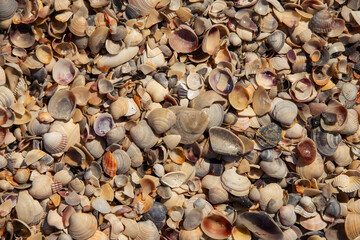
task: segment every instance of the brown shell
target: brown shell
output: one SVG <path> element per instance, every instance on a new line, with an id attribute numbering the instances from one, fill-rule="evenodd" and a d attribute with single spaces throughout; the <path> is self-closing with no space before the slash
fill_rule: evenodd
<path id="1" fill-rule="evenodd" d="M 108 151 L 104 154 L 102 162 L 104 172 L 111 177 L 114 177 L 116 174 L 117 169 L 117 165 L 116 160 L 110 151 Z"/>

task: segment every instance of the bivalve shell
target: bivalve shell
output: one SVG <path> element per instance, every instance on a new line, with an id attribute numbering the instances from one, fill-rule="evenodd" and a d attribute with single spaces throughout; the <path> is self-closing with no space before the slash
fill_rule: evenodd
<path id="1" fill-rule="evenodd" d="M 88 239 L 95 234 L 95 233 L 97 229 L 97 222 L 96 218 L 92 214 L 82 213 L 74 213 L 74 214 L 70 216 L 69 223 L 69 234 L 70 234 L 72 238 L 79 240 L 84 240 Z"/>

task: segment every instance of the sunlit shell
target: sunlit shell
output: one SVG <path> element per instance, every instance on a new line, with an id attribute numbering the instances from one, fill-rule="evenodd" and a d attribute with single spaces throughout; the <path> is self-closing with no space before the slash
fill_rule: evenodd
<path id="1" fill-rule="evenodd" d="M 256 73 L 255 79 L 257 84 L 260 86 L 264 87 L 265 89 L 269 89 L 275 86 L 276 86 L 277 82 L 276 78 L 276 74 L 268 69 L 261 70 L 259 69 Z"/>
<path id="2" fill-rule="evenodd" d="M 67 85 L 73 81 L 77 75 L 79 71 L 74 65 L 72 61 L 66 58 L 62 59 L 59 59 L 56 63 L 53 68 L 52 75 L 54 80 L 58 83 L 62 85 Z"/>
<path id="3" fill-rule="evenodd" d="M 230 236 L 232 231 L 232 225 L 228 218 L 219 212 L 215 211 L 214 212 L 204 218 L 201 224 L 201 228 L 205 234 L 213 239 L 224 239 Z"/>
<path id="4" fill-rule="evenodd" d="M 32 46 L 35 42 L 35 35 L 33 31 L 33 27 L 31 25 L 27 24 L 13 24 L 10 30 L 10 39 L 13 44 L 18 47 L 23 48 L 28 48 Z"/>
<path id="5" fill-rule="evenodd" d="M 3 1 L 0 6 L 0 21 L 6 20 L 9 19 L 15 14 L 17 7 L 18 6 L 16 1 L 14 0 L 10 1 Z"/>
<path id="6" fill-rule="evenodd" d="M 313 30 L 314 32 L 319 33 L 327 33 L 331 31 L 334 24 L 334 20 L 333 18 L 328 11 L 324 9 L 316 13 L 312 18 L 309 23 L 309 28 Z"/>
<path id="7" fill-rule="evenodd" d="M 271 110 L 271 101 L 264 87 L 260 86 L 255 90 L 253 97 L 253 102 L 252 104 L 254 112 L 259 116 L 261 116 L 265 114 Z"/>
<path id="8" fill-rule="evenodd" d="M 116 174 L 117 168 L 117 164 L 116 160 L 113 155 L 110 151 L 108 151 L 104 154 L 102 162 L 103 168 L 105 173 L 111 177 L 114 177 Z"/>
<path id="9" fill-rule="evenodd" d="M 214 55 L 217 50 L 219 49 L 221 41 L 221 38 L 228 35 L 229 33 L 227 28 L 222 25 L 214 25 L 210 28 L 209 28 L 205 34 L 203 43 L 202 44 L 202 48 L 203 52 L 207 53 L 210 55 Z"/>
<path id="10" fill-rule="evenodd" d="M 61 90 L 59 91 L 53 95 L 49 102 L 48 106 L 48 110 L 52 117 L 56 119 L 69 120 L 71 118 L 75 111 L 75 100 L 76 102 L 75 96 L 71 91 L 65 90 Z"/>
<path id="11" fill-rule="evenodd" d="M 70 217 L 69 222 L 69 233 L 71 237 L 75 239 L 84 240 L 89 238 L 93 235 L 94 235 L 97 229 L 97 222 L 96 218 L 92 214 L 82 213 L 75 213 Z"/>
<path id="12" fill-rule="evenodd" d="M 310 139 L 304 139 L 304 140 L 298 143 L 297 145 L 297 149 L 302 160 L 306 162 L 307 163 L 312 163 L 316 158 L 317 152 L 315 143 Z"/>
<path id="13" fill-rule="evenodd" d="M 39 60 L 40 61 L 45 64 L 49 64 L 50 63 L 53 56 L 52 48 L 48 45 L 41 45 L 36 48 L 36 56 Z"/>
<path id="14" fill-rule="evenodd" d="M 232 92 L 228 95 L 229 101 L 232 107 L 233 107 L 238 110 L 242 110 L 246 108 L 250 101 L 250 95 L 246 89 L 241 85 L 237 83 L 234 88 Z"/>
<path id="15" fill-rule="evenodd" d="M 278 212 L 279 208 L 283 205 L 283 192 L 281 188 L 278 184 L 272 183 L 270 183 L 260 190 L 260 205 L 261 209 L 270 213 Z"/>
<path id="16" fill-rule="evenodd" d="M 44 134 L 43 138 L 44 146 L 45 150 L 51 154 L 53 154 L 61 152 L 64 150 L 68 142 L 68 138 L 67 137 L 64 133 L 58 132 L 52 132 Z"/>
<path id="17" fill-rule="evenodd" d="M 107 37 L 109 33 L 109 28 L 108 28 L 104 26 L 99 26 L 101 27 L 97 27 L 93 33 L 91 35 L 89 39 L 89 47 L 91 51 L 93 54 L 97 54 L 101 49 L 104 45 Z"/>
<path id="18" fill-rule="evenodd" d="M 303 178 L 310 179 L 314 178 L 318 178 L 322 176 L 324 170 L 324 166 L 323 161 L 320 154 L 317 154 L 315 160 L 311 163 L 310 164 L 306 161 L 300 158 L 301 159 L 298 159 L 296 166 L 296 172 Z"/>
<path id="19" fill-rule="evenodd" d="M 223 187 L 230 193 L 236 196 L 246 196 L 249 192 L 249 190 L 251 183 L 248 178 L 244 176 L 237 173 L 235 168 L 233 168 L 223 172 L 221 176 L 221 182 Z"/>
<path id="20" fill-rule="evenodd" d="M 176 118 L 175 114 L 171 111 L 167 109 L 159 108 L 158 108 L 151 111 L 147 118 L 150 126 L 154 129 L 155 133 L 160 134 L 161 134 L 169 130 L 176 122 Z"/>
<path id="21" fill-rule="evenodd" d="M 107 113 L 104 113 L 100 115 L 95 119 L 93 126 L 95 133 L 99 136 L 104 136 L 113 128 L 115 124 L 111 115 Z"/>
<path id="22" fill-rule="evenodd" d="M 142 120 L 134 127 L 130 129 L 130 135 L 137 146 L 143 149 L 146 148 L 150 149 L 149 148 L 153 147 L 156 143 L 158 139 L 156 135 L 155 135 L 150 127 L 145 120 Z"/>
<path id="23" fill-rule="evenodd" d="M 69 30 L 75 35 L 79 37 L 83 37 L 86 36 L 86 30 L 88 26 L 88 23 L 85 17 L 76 17 L 72 19 L 71 22 L 69 26 Z"/>
<path id="24" fill-rule="evenodd" d="M 232 92 L 235 86 L 234 80 L 230 71 L 226 69 L 222 69 L 214 68 L 209 75 L 209 83 L 212 89 L 216 92 L 223 95 L 227 95 Z"/>
<path id="25" fill-rule="evenodd" d="M 51 196 L 53 192 L 52 191 L 51 184 L 52 186 L 53 181 L 49 176 L 43 175 L 38 175 L 32 182 L 32 186 L 29 190 L 29 194 L 35 198 L 41 200 L 47 198 Z"/>
<path id="26" fill-rule="evenodd" d="M 315 143 L 317 147 L 318 152 L 323 155 L 329 157 L 331 157 L 335 152 L 338 146 L 342 139 L 340 134 L 334 134 L 322 131 L 319 127 L 314 129 L 313 129 L 311 133 L 311 137 Z"/>
<path id="27" fill-rule="evenodd" d="M 300 225 L 304 227 L 305 229 L 310 230 L 316 231 L 324 229 L 327 225 L 321 218 L 321 217 L 318 213 L 316 216 L 311 218 L 307 218 L 301 217 L 300 220 Z"/>
<path id="28" fill-rule="evenodd" d="M 277 121 L 285 125 L 291 125 L 295 119 L 298 113 L 298 109 L 296 105 L 292 102 L 287 100 L 282 100 L 277 98 L 273 100 L 270 115 Z"/>
<path id="29" fill-rule="evenodd" d="M 17 199 L 17 203 L 15 207 L 16 215 L 17 213 L 17 218 L 23 221 L 27 224 L 31 225 L 32 224 L 37 224 L 42 218 L 44 214 L 44 211 L 41 206 L 39 202 L 33 199 L 31 195 L 26 191 L 20 191 Z"/>
<path id="30" fill-rule="evenodd" d="M 198 38 L 196 34 L 191 28 L 186 25 L 180 25 L 180 27 L 171 34 L 169 38 L 169 43 L 172 49 L 173 48 L 176 52 L 183 53 L 188 53 L 192 52 L 196 50 L 198 46 Z"/>
<path id="31" fill-rule="evenodd" d="M 308 78 L 304 78 L 302 79 L 301 79 L 292 84 L 292 86 L 290 90 L 290 95 L 294 101 L 299 102 L 308 102 L 313 100 L 317 95 L 316 89 L 315 88 L 312 82 Z"/>
<path id="32" fill-rule="evenodd" d="M 233 133 L 223 128 L 217 127 L 212 127 L 209 131 L 211 146 L 211 147 L 213 151 L 219 154 L 233 156 L 239 156 L 245 152 L 245 147 L 243 142 Z"/>

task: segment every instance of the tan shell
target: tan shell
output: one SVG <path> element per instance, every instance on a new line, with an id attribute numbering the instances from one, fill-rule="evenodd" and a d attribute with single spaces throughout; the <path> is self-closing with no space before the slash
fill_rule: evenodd
<path id="1" fill-rule="evenodd" d="M 167 109 L 162 108 L 158 108 L 151 111 L 147 118 L 149 124 L 155 132 L 155 133 L 160 134 L 164 133 L 170 129 L 176 122 L 176 118 L 175 114 L 171 111 Z"/>
<path id="2" fill-rule="evenodd" d="M 242 155 L 245 151 L 245 147 L 244 144 L 235 134 L 230 131 L 223 128 L 217 127 L 212 127 L 209 131 L 211 147 L 213 151 L 219 154 L 233 156 L 238 156 Z"/>
<path id="3" fill-rule="evenodd" d="M 145 148 L 149 149 L 155 145 L 158 139 L 156 135 L 155 135 L 150 127 L 145 120 L 141 120 L 136 126 L 130 129 L 130 135 L 137 146 L 143 149 Z"/>
<path id="4" fill-rule="evenodd" d="M 128 112 L 129 104 L 128 98 L 120 97 L 115 101 L 116 102 L 111 103 L 110 108 L 110 112 L 114 119 L 114 120 L 118 120 L 119 118 L 123 116 Z"/>
<path id="5" fill-rule="evenodd" d="M 15 209 L 17 214 L 17 218 L 21 220 L 30 225 L 35 224 L 36 224 L 43 218 L 44 214 L 43 208 L 41 206 L 39 202 L 35 200 L 29 195 L 28 191 L 20 191 L 18 196 L 17 203 L 15 207 Z"/>
<path id="6" fill-rule="evenodd" d="M 53 57 L 53 53 L 52 49 L 50 45 L 40 45 L 36 47 L 36 56 L 40 62 L 44 63 L 45 64 L 49 64 L 51 61 Z"/>
<path id="7" fill-rule="evenodd" d="M 359 222 L 360 220 L 360 214 L 356 213 L 351 213 L 351 212 L 346 216 L 345 223 L 345 230 L 347 237 L 351 240 L 356 239 L 360 234 Z"/>
<path id="8" fill-rule="evenodd" d="M 161 181 L 163 184 L 172 188 L 179 187 L 187 180 L 187 175 L 182 171 L 174 171 L 176 172 L 171 172 L 164 175 L 161 179 Z"/>
<path id="9" fill-rule="evenodd" d="M 69 222 L 69 233 L 73 239 L 84 240 L 89 238 L 94 235 L 97 229 L 97 221 L 95 217 L 91 214 L 83 213 L 75 213 L 70 217 Z"/>
<path id="10" fill-rule="evenodd" d="M 324 164 L 320 154 L 318 153 L 317 152 L 316 158 L 313 162 L 309 164 L 305 161 L 300 158 L 298 159 L 296 167 L 296 172 L 303 178 L 309 179 L 309 180 L 313 178 L 318 178 L 322 176 L 324 169 Z"/>
<path id="11" fill-rule="evenodd" d="M 68 142 L 68 138 L 64 133 L 58 132 L 52 132 L 44 134 L 43 138 L 44 146 L 45 150 L 51 154 L 59 153 L 60 152 L 64 151 L 66 147 Z"/>
<path id="12" fill-rule="evenodd" d="M 251 184 L 251 183 L 247 177 L 240 175 L 237 173 L 235 168 L 233 168 L 223 172 L 221 176 L 221 182 L 223 187 L 230 193 L 236 196 L 246 196 L 249 192 Z"/>
<path id="13" fill-rule="evenodd" d="M 88 26 L 88 22 L 87 22 L 86 18 L 81 16 L 82 17 L 76 17 L 72 19 L 70 24 L 69 29 L 73 34 L 79 37 L 83 37 L 86 36 L 86 30 Z"/>
<path id="14" fill-rule="evenodd" d="M 213 239 L 224 239 L 228 238 L 231 234 L 232 230 L 232 225 L 228 218 L 219 212 L 218 211 L 214 211 L 214 212 L 204 218 L 201 224 L 201 228 L 205 234 Z"/>
<path id="15" fill-rule="evenodd" d="M 29 192 L 34 198 L 42 200 L 43 199 L 50 197 L 52 194 L 52 190 L 51 186 L 53 182 L 53 181 L 49 176 L 45 175 L 38 175 L 32 182 L 32 186 L 29 190 Z"/>
<path id="16" fill-rule="evenodd" d="M 150 220 L 146 220 L 148 221 L 143 221 L 138 223 L 139 231 L 139 233 L 135 239 L 136 240 L 156 240 L 160 239 L 160 236 L 155 224 Z"/>
<path id="17" fill-rule="evenodd" d="M 283 191 L 281 187 L 277 184 L 273 183 L 271 183 L 260 189 L 260 206 L 262 210 L 267 211 L 270 213 L 273 213 L 280 209 L 280 208 L 283 204 Z"/>
<path id="18" fill-rule="evenodd" d="M 58 83 L 62 85 L 67 85 L 73 81 L 76 77 L 79 71 L 77 67 L 75 67 L 75 66 L 71 60 L 67 58 L 63 58 L 65 59 L 59 59 L 55 64 L 53 67 L 52 75 L 54 80 Z"/>

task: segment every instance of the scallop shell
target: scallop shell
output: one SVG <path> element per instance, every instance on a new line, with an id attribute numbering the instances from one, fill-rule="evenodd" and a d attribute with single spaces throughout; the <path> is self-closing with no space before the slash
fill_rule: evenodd
<path id="1" fill-rule="evenodd" d="M 176 122 L 176 118 L 175 114 L 171 111 L 167 109 L 162 108 L 158 108 L 151 111 L 147 118 L 149 125 L 154 129 L 155 133 L 160 134 L 164 133 L 170 129 Z"/>
<path id="2" fill-rule="evenodd" d="M 209 118 L 205 112 L 189 108 L 175 106 L 168 109 L 174 112 L 176 116 L 176 124 L 166 133 L 169 134 L 176 135 L 180 135 L 181 139 L 180 143 L 187 144 L 191 144 L 195 142 L 204 132 L 209 122 Z"/>
<path id="3" fill-rule="evenodd" d="M 155 135 L 150 127 L 145 120 L 141 120 L 136 126 L 130 129 L 130 135 L 134 142 L 137 146 L 143 149 L 145 148 L 149 149 L 151 148 L 157 143 L 158 139 L 156 135 Z"/>
<path id="4" fill-rule="evenodd" d="M 169 43 L 171 48 L 180 53 L 190 53 L 194 51 L 198 48 L 198 38 L 195 32 L 189 26 L 185 25 L 180 25 L 179 28 L 172 33 L 169 38 Z"/>
<path id="5" fill-rule="evenodd" d="M 331 31 L 333 27 L 334 23 L 334 20 L 330 13 L 325 9 L 322 10 L 317 12 L 311 19 L 309 23 L 309 28 L 316 33 L 327 33 Z"/>
<path id="6" fill-rule="evenodd" d="M 13 93 L 12 93 L 10 89 L 4 86 L 0 86 L 0 105 L 4 107 L 5 108 L 9 108 L 15 101 L 15 97 Z"/>
<path id="7" fill-rule="evenodd" d="M 327 226 L 326 222 L 324 222 L 319 214 L 315 215 L 317 216 L 311 218 L 307 218 L 301 217 L 300 220 L 300 225 L 304 227 L 305 229 L 314 231 L 318 231 L 323 229 Z"/>
<path id="8" fill-rule="evenodd" d="M 97 229 L 97 221 L 95 217 L 91 214 L 83 213 L 75 213 L 70 216 L 69 223 L 69 233 L 73 239 L 84 240 L 89 238 L 94 235 Z"/>
<path id="9" fill-rule="evenodd" d="M 222 185 L 227 191 L 235 196 L 246 196 L 249 192 L 251 183 L 247 177 L 237 174 L 235 168 L 233 168 L 223 172 L 221 176 L 221 181 Z"/>
<path id="10" fill-rule="evenodd" d="M 63 133 L 59 132 L 52 132 L 44 134 L 43 138 L 44 146 L 45 150 L 51 154 L 59 153 L 60 152 L 64 151 L 65 147 L 67 146 L 68 140 L 67 136 Z"/>
<path id="11" fill-rule="evenodd" d="M 75 67 L 75 66 L 71 60 L 67 58 L 63 58 L 65 59 L 59 59 L 55 64 L 53 67 L 52 75 L 54 80 L 58 83 L 62 85 L 67 85 L 73 81 L 76 77 L 79 71 L 77 67 Z"/>
<path id="12" fill-rule="evenodd" d="M 270 114 L 272 118 L 284 125 L 291 125 L 294 121 L 297 116 L 298 112 L 298 109 L 296 105 L 292 102 L 287 100 L 282 100 L 277 98 L 273 100 Z"/>

